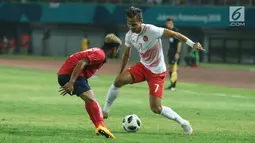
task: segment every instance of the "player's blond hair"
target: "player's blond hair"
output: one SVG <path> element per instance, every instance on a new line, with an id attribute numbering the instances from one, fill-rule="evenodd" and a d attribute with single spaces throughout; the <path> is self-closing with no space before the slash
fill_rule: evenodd
<path id="1" fill-rule="evenodd" d="M 109 34 L 108 34 L 105 36 L 104 43 L 108 43 L 108 44 L 112 43 L 116 43 L 121 45 L 122 43 L 122 42 L 117 36 L 112 33 L 111 33 Z"/>

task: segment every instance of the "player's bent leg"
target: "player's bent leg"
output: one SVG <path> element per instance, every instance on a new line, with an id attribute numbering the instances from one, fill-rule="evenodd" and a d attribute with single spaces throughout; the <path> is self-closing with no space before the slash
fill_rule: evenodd
<path id="1" fill-rule="evenodd" d="M 103 109 L 103 116 L 105 119 L 108 118 L 108 114 L 113 103 L 116 99 L 118 97 L 119 93 L 121 87 L 127 84 L 133 83 L 134 80 L 131 74 L 127 71 L 124 72 L 117 76 L 114 82 L 109 89 L 106 97 L 105 102 Z"/>
<path id="2" fill-rule="evenodd" d="M 193 130 L 190 124 L 187 120 L 184 119 L 169 107 L 165 106 L 162 106 L 161 103 L 161 98 L 154 96 L 150 96 L 150 107 L 153 112 L 157 114 L 159 114 L 167 118 L 175 121 L 180 124 L 184 131 L 184 134 L 187 135 L 191 135 L 193 131 Z"/>
<path id="3" fill-rule="evenodd" d="M 181 125 L 183 129 L 185 134 L 190 135 L 192 134 L 193 130 L 190 124 L 187 120 L 185 120 L 179 115 L 169 107 L 165 106 L 162 106 L 161 101 L 163 95 L 164 89 L 164 84 L 165 74 L 163 73 L 161 74 L 155 75 L 147 81 L 150 89 L 150 107 L 153 112 L 157 114 L 159 114 L 167 118 L 175 121 Z"/>
<path id="4" fill-rule="evenodd" d="M 90 91 L 83 92 L 79 97 L 84 100 L 85 104 L 85 107 L 90 117 L 96 128 L 100 125 L 104 126 L 104 121 L 102 117 L 101 111 L 101 107 L 100 106 L 97 102 L 95 98 L 94 94 L 92 90 L 88 90 Z"/>
<path id="5" fill-rule="evenodd" d="M 127 84 L 135 83 L 133 82 L 135 81 L 133 76 L 132 75 L 129 71 L 124 71 L 124 72 L 117 76 L 114 82 L 114 86 L 118 88 L 119 88 Z"/>
<path id="6" fill-rule="evenodd" d="M 150 107 L 151 111 L 157 114 L 160 114 L 162 112 L 161 99 L 158 97 L 154 96 L 150 96 Z"/>
<path id="7" fill-rule="evenodd" d="M 106 97 L 106 100 L 104 105 L 103 112 L 104 118 L 108 118 L 108 114 L 113 103 L 119 94 L 119 88 L 127 84 L 131 84 L 141 82 L 145 80 L 144 71 L 145 67 L 140 62 L 138 63 L 122 73 L 116 77 L 114 84 L 112 85 L 111 86 Z"/>
<path id="8" fill-rule="evenodd" d="M 96 128 L 97 128 L 98 124 L 96 120 L 93 116 L 93 114 L 91 109 L 92 105 L 91 107 L 92 104 L 90 104 L 96 101 L 94 96 L 93 93 L 89 93 L 91 92 L 89 91 L 93 92 L 91 90 L 86 92 L 82 94 L 81 93 L 80 97 L 83 101 L 84 99 L 85 104 L 85 108 L 91 120 Z"/>
<path id="9" fill-rule="evenodd" d="M 104 120 L 102 115 L 102 111 L 100 106 L 97 101 L 96 102 L 95 96 L 92 90 L 88 90 L 88 91 L 84 92 L 78 96 L 85 101 L 85 106 L 88 113 L 90 117 L 96 128 L 96 134 L 99 135 L 105 136 L 107 138 L 115 138 L 115 136 L 106 128 L 104 124 Z"/>

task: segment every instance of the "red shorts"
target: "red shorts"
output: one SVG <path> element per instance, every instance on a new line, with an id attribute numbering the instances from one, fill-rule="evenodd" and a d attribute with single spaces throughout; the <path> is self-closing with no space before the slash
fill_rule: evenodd
<path id="1" fill-rule="evenodd" d="M 147 81 L 148 85 L 150 89 L 150 94 L 151 96 L 155 96 L 161 98 L 163 97 L 164 87 L 164 82 L 166 75 L 166 73 L 155 74 L 153 73 L 141 63 L 139 62 L 140 63 L 135 63 L 137 64 L 133 66 L 128 69 L 128 72 L 134 77 L 135 81 L 134 83 L 138 83 L 140 82 Z"/>

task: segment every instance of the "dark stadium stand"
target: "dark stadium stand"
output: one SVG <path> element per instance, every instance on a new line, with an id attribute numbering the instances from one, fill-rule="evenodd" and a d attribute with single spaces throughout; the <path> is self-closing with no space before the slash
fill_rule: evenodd
<path id="1" fill-rule="evenodd" d="M 143 4 L 147 5 L 160 4 L 179 5 L 215 5 L 234 6 L 241 6 L 239 5 L 246 6 L 254 6 L 255 4 L 255 0 L 0 0 L 0 2 L 14 2 L 31 3 L 44 2 L 42 3 L 52 2 L 71 3 L 105 3 L 124 4 Z"/>

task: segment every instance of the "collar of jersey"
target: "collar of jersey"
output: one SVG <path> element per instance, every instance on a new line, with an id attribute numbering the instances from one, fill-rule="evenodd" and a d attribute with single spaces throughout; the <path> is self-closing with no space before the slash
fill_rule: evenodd
<path id="1" fill-rule="evenodd" d="M 146 25 L 142 23 L 141 26 L 141 30 L 139 34 L 141 34 L 143 31 L 145 26 Z"/>

